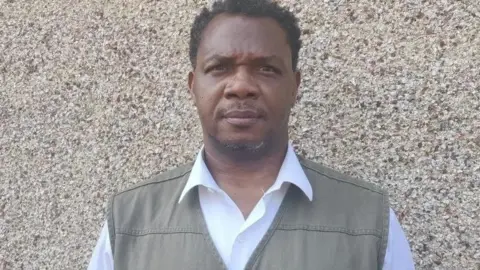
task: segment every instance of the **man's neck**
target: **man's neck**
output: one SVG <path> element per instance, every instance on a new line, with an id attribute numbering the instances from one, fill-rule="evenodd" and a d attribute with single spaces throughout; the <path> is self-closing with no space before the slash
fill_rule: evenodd
<path id="1" fill-rule="evenodd" d="M 245 161 L 239 162 L 222 154 L 222 153 L 205 145 L 204 152 L 204 159 L 207 166 L 214 179 L 222 190 L 227 193 L 230 197 L 237 205 L 242 212 L 245 218 L 247 217 L 253 208 L 262 197 L 266 191 L 274 184 L 286 155 L 289 146 L 286 142 L 283 147 L 277 147 L 267 156 L 261 159 L 257 159 L 254 161 Z"/>
<path id="2" fill-rule="evenodd" d="M 206 145 L 204 153 L 204 159 L 213 177 L 218 184 L 227 183 L 232 186 L 245 187 L 258 187 L 267 188 L 266 185 L 270 186 L 277 176 L 286 154 L 288 144 L 285 144 L 284 147 L 279 147 L 275 149 L 270 153 L 261 159 L 250 161 L 244 161 L 240 162 L 237 160 L 224 155 L 214 149 L 209 149 Z"/>

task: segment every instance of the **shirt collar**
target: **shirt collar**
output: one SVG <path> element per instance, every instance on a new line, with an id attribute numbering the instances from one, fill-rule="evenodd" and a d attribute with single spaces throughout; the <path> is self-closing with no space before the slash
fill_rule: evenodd
<path id="1" fill-rule="evenodd" d="M 281 188 L 282 184 L 287 182 L 295 185 L 303 191 L 303 192 L 311 202 L 313 198 L 313 194 L 312 187 L 304 172 L 291 144 L 289 142 L 287 152 L 275 182 L 266 193 L 272 192 Z M 196 186 L 204 186 L 216 190 L 220 190 L 220 189 L 208 169 L 204 161 L 203 156 L 204 146 L 202 146 L 198 154 L 195 162 L 193 166 L 188 180 L 179 198 L 179 204 L 187 193 Z"/>

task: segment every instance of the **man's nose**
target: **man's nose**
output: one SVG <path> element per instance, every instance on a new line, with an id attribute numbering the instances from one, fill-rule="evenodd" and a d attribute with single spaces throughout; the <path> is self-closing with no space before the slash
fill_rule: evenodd
<path id="1" fill-rule="evenodd" d="M 238 68 L 235 73 L 231 78 L 226 87 L 224 92 L 224 96 L 228 99 L 233 98 L 241 99 L 245 99 L 249 98 L 254 99 L 258 98 L 260 93 L 258 85 L 254 77 L 251 73 L 247 68 Z"/>

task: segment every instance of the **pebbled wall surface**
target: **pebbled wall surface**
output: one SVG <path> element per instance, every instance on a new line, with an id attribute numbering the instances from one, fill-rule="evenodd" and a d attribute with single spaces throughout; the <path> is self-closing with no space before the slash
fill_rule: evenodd
<path id="1" fill-rule="evenodd" d="M 0 269 L 85 269 L 102 225 L 107 199 L 115 192 L 183 162 L 192 161 L 201 143 L 200 130 L 194 108 L 188 95 L 186 80 L 190 68 L 187 56 L 189 26 L 198 10 L 206 1 L 180 0 L 40 1 L 0 0 Z M 303 75 L 301 94 L 291 120 L 291 137 L 297 150 L 307 157 L 359 178 L 379 184 L 390 191 L 392 204 L 410 241 L 417 269 L 480 269 L 480 2 L 476 0 L 407 0 L 403 1 L 290 0 L 282 2 L 296 12 L 301 22 L 304 43 L 300 65 Z"/>

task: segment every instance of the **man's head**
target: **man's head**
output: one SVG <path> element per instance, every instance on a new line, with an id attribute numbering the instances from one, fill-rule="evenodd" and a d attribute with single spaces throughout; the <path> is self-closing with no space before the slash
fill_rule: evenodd
<path id="1" fill-rule="evenodd" d="M 300 74 L 297 70 L 298 55 L 301 46 L 300 33 L 296 18 L 290 12 L 267 0 L 226 0 L 214 3 L 211 10 L 205 9 L 196 17 L 191 30 L 190 55 L 193 70 L 189 75 L 189 87 L 201 120 L 205 144 L 225 153 L 241 158 L 255 159 L 260 158 L 276 147 L 286 143 L 288 139 L 288 117 L 295 102 L 300 80 Z"/>

